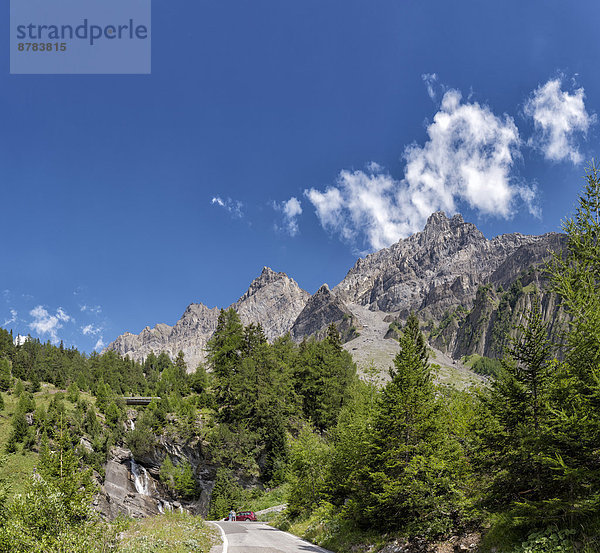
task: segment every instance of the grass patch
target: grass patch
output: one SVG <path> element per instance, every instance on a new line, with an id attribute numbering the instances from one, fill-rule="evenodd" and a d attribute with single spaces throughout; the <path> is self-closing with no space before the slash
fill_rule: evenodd
<path id="1" fill-rule="evenodd" d="M 0 455 L 5 457 L 6 461 L 0 468 L 0 478 L 9 486 L 9 496 L 24 493 L 26 484 L 38 462 L 38 453 L 24 448 L 22 443 L 17 444 L 17 451 L 13 453 L 6 453 L 6 445 L 12 430 L 11 421 L 17 406 L 19 398 L 9 392 L 2 392 L 5 407 L 0 413 Z M 54 395 L 65 390 L 60 390 L 50 384 L 43 384 L 41 390 L 33 394 L 36 407 L 42 406 L 47 409 Z M 95 404 L 95 398 L 89 394 L 80 391 L 80 396 L 90 404 Z M 75 405 L 68 401 L 65 394 L 64 403 L 67 413 L 72 413 L 75 409 Z"/>
<path id="2" fill-rule="evenodd" d="M 478 354 L 472 354 L 470 355 L 464 356 L 461 358 L 461 362 L 466 366 L 469 368 L 472 368 L 473 364 L 477 361 L 483 357 Z"/>
<path id="3" fill-rule="evenodd" d="M 319 545 L 336 553 L 377 551 L 390 540 L 391 536 L 383 535 L 374 531 L 366 531 L 357 528 L 352 521 L 342 518 L 332 505 L 324 503 L 307 518 L 301 517 L 290 521 L 286 512 L 279 513 L 277 517 L 272 521 L 271 525 L 298 536 L 312 543 Z"/>
<path id="4" fill-rule="evenodd" d="M 218 543 L 218 531 L 205 523 L 201 518 L 185 513 L 169 513 L 164 515 L 132 520 L 125 531 L 121 533 L 119 551 L 123 553 L 188 553 L 193 552 L 208 553 L 213 545 Z"/>
<path id="5" fill-rule="evenodd" d="M 244 505 L 244 509 L 239 510 L 250 510 L 255 512 L 286 503 L 286 496 L 288 487 L 285 483 L 284 485 L 265 491 L 256 489 L 249 492 L 249 497 L 245 498 Z"/>

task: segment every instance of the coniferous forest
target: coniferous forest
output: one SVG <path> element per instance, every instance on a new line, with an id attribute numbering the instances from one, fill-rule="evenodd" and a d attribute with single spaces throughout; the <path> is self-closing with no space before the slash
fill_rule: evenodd
<path id="1" fill-rule="evenodd" d="M 574 215 L 563 222 L 569 248 L 555 254 L 543 271 L 568 312 L 569 322 L 560 345 L 551 343 L 537 303 L 524 319 L 484 387 L 462 391 L 435 383 L 435 366 L 414 313 L 398 331 L 399 349 L 385 385 L 374 371 L 359 376 L 350 354 L 343 349 L 335 324 L 321 341 L 310 339 L 296 345 L 288 335 L 268 343 L 259 324 L 244 326 L 233 309 L 221 312 L 215 334 L 208 343 L 206 362 L 189 373 L 182 353 L 174 359 L 159 351 L 138 363 L 110 352 L 87 355 L 74 349 L 30 339 L 16 345 L 11 332 L 0 329 L 0 412 L 6 428 L 3 450 L 4 470 L 30 456 L 36 465 L 18 491 L 3 471 L 0 517 L 0 551 L 116 551 L 120 523 L 107 523 L 91 508 L 107 456 L 114 445 L 129 447 L 135 458 L 142 458 L 166 429 L 191 443 L 199 437 L 208 445 L 210 460 L 217 469 L 207 518 L 222 518 L 234 504 L 279 489 L 288 506 L 273 522 L 336 551 L 366 551 L 393 541 L 406 547 L 405 551 L 434 551 L 432 544 L 472 535 L 478 551 L 525 553 L 600 551 L 600 173 L 591 165 Z M 194 498 L 199 492 L 191 466 L 174 465 L 168 455 L 161 468 L 161 479 L 179 498 Z M 139 412 L 135 428 L 126 427 L 125 396 L 157 397 Z"/>

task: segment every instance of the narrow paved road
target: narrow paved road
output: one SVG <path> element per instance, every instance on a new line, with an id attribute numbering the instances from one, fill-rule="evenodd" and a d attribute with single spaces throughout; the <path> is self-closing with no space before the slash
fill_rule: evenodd
<path id="1" fill-rule="evenodd" d="M 219 527 L 223 540 L 223 545 L 212 548 L 210 553 L 330 553 L 329 551 L 302 540 L 292 535 L 262 523 L 240 522 L 230 522 L 224 521 L 210 523 Z"/>

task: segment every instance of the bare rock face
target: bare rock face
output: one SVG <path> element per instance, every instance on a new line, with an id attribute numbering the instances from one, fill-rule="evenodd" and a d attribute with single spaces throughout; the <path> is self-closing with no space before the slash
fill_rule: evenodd
<path id="1" fill-rule="evenodd" d="M 336 295 L 345 302 L 368 306 L 372 310 L 397 313 L 405 317 L 412 309 L 421 313 L 421 318 L 439 319 L 449 307 L 461 305 L 471 307 L 478 288 L 507 258 L 523 245 L 537 245 L 537 250 L 544 251 L 553 244 L 555 234 L 539 236 L 526 236 L 518 233 L 501 235 L 489 241 L 472 223 L 465 223 L 461 215 L 456 215 L 450 219 L 441 211 L 430 216 L 423 231 L 415 234 L 389 247 L 358 260 L 341 283 L 334 288 Z M 525 254 L 520 263 L 530 263 Z"/>
<path id="2" fill-rule="evenodd" d="M 301 341 L 304 337 L 313 336 L 321 338 L 329 325 L 335 323 L 342 337 L 342 341 L 346 341 L 352 338 L 352 334 L 356 332 L 356 320 L 353 314 L 345 304 L 331 292 L 327 284 L 323 284 L 319 290 L 310 299 L 298 317 L 291 329 L 292 338 L 297 341 Z"/>
<path id="3" fill-rule="evenodd" d="M 389 315 L 389 320 L 403 321 L 412 309 L 424 323 L 437 324 L 450 312 L 460 308 L 466 313 L 474 307 L 479 286 L 489 283 L 506 288 L 527 268 L 541 263 L 549 257 L 549 250 L 562 250 L 566 240 L 563 234 L 551 233 L 540 236 L 528 236 L 517 233 L 501 235 L 489 240 L 471 223 L 466 223 L 459 214 L 449 218 L 441 211 L 430 215 L 424 230 L 357 261 L 343 280 L 332 291 L 325 285 L 313 297 L 285 274 L 265 267 L 238 301 L 232 304 L 244 324 L 261 323 L 268 341 L 289 332 L 297 342 L 307 336 L 323 337 L 329 324 L 336 323 L 344 341 L 352 340 L 361 330 L 362 321 L 347 307 L 353 305 Z M 205 359 L 205 346 L 217 327 L 219 309 L 192 302 L 174 327 L 161 323 L 152 328 L 147 327 L 138 335 L 124 333 L 106 348 L 140 361 L 152 351 L 156 354 L 164 350 L 174 358 L 180 350 L 184 352 L 189 372 Z M 466 346 L 457 320 L 450 322 L 436 340 L 437 348 L 453 355 L 463 351 L 489 351 L 488 346 Z M 480 326 L 483 319 L 477 316 Z"/>
<path id="4" fill-rule="evenodd" d="M 155 485 L 150 492 L 150 486 L 146 484 L 146 490 L 136 485 L 136 478 L 134 474 L 138 470 L 129 450 L 114 447 L 105 466 L 105 478 L 99 495 L 96 501 L 96 507 L 108 518 L 112 520 L 120 514 L 137 518 L 159 514 L 160 500 L 153 496 L 152 492 L 155 492 Z"/>
<path id="5" fill-rule="evenodd" d="M 95 502 L 95 507 L 107 518 L 111 520 L 121 515 L 139 518 L 161 514 L 178 509 L 205 516 L 208 510 L 209 501 L 215 479 L 216 468 L 208 463 L 201 453 L 201 449 L 193 444 L 179 443 L 175 440 L 168 440 L 163 435 L 153 448 L 141 459 L 135 460 L 130 450 L 115 446 L 110 452 L 105 466 L 105 478 Z M 189 501 L 178 499 L 159 481 L 159 469 L 168 454 L 174 465 L 190 463 L 199 491 L 198 499 Z"/>
<path id="6" fill-rule="evenodd" d="M 158 355 L 162 351 L 166 351 L 173 359 L 179 351 L 183 351 L 189 371 L 193 371 L 204 358 L 204 347 L 216 329 L 219 312 L 218 308 L 209 309 L 203 304 L 192 303 L 186 309 L 180 320 L 172 327 L 162 323 L 158 324 L 152 329 L 147 327 L 138 335 L 127 333 L 123 334 L 107 346 L 106 350 L 113 350 L 123 356 L 127 355 L 134 360 L 141 361 L 152 352 Z"/>
<path id="7" fill-rule="evenodd" d="M 232 306 L 240 316 L 242 323 L 246 325 L 252 323 L 261 323 L 267 340 L 272 340 L 287 333 L 291 328 L 311 297 L 309 293 L 301 289 L 298 284 L 284 273 L 272 271 L 269 267 L 264 267 L 260 276 L 252 282 L 247 292 Z"/>
<path id="8" fill-rule="evenodd" d="M 125 333 L 107 346 L 106 350 L 113 350 L 124 356 L 140 361 L 153 352 L 158 355 L 163 350 L 173 358 L 182 350 L 189 370 L 194 371 L 200 362 L 204 361 L 206 344 L 216 329 L 220 310 L 216 307 L 211 309 L 200 303 L 192 303 L 187 308 L 180 320 L 172 327 L 165 324 L 158 324 L 153 329 L 146 327 L 139 335 Z M 269 341 L 288 332 L 310 297 L 309 293 L 301 289 L 297 283 L 283 272 L 275 272 L 265 266 L 260 276 L 253 281 L 245 294 L 236 302 L 230 306 L 239 314 L 243 324 L 260 323 Z"/>

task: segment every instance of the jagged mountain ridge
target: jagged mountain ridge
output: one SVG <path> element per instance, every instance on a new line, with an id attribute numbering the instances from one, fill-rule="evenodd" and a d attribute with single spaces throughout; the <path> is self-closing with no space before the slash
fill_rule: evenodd
<path id="1" fill-rule="evenodd" d="M 165 351 L 174 358 L 179 351 L 183 351 L 189 370 L 194 370 L 205 357 L 204 347 L 216 329 L 220 310 L 218 307 L 210 309 L 201 303 L 192 303 L 186 309 L 180 320 L 172 327 L 161 322 L 153 328 L 145 327 L 139 335 L 127 332 L 108 345 L 106 349 L 115 351 L 136 360 L 142 360 L 152 351 L 156 352 Z M 235 309 L 244 324 L 258 323 L 262 325 L 267 339 L 271 340 L 288 332 L 311 296 L 308 292 L 302 290 L 296 282 L 284 273 L 274 271 L 265 266 L 260 275 L 253 281 L 248 289 L 231 307 Z"/>
<path id="2" fill-rule="evenodd" d="M 522 246 L 537 244 L 538 248 L 531 251 L 531 259 L 522 259 L 523 269 L 542 260 L 539 253 L 555 242 L 557 234 L 551 233 L 540 236 L 531 236 L 518 233 L 500 235 L 489 241 L 473 223 L 465 223 L 461 215 L 456 215 L 449 219 L 442 211 L 430 215 L 424 230 L 357 261 L 334 291 L 343 301 L 367 306 L 372 309 L 396 313 L 406 316 L 411 309 L 438 320 L 449 307 L 457 305 L 471 306 L 479 285 L 486 282 L 491 274 Z"/>
<path id="3" fill-rule="evenodd" d="M 285 274 L 265 267 L 260 276 L 253 281 L 245 294 L 231 306 L 239 313 L 244 324 L 261 323 L 269 341 L 288 332 L 298 341 L 309 335 L 322 336 L 326 327 L 332 322 L 337 325 L 345 339 L 350 340 L 361 330 L 361 323 L 348 306 L 356 305 L 389 314 L 389 321 L 403 318 L 414 309 L 422 320 L 439 322 L 447 312 L 460 306 L 468 310 L 473 307 L 480 286 L 489 282 L 507 284 L 532 265 L 536 265 L 547 259 L 549 250 L 563 248 L 565 236 L 554 232 L 536 237 L 517 233 L 500 235 L 488 241 L 473 223 L 466 223 L 459 214 L 449 218 L 441 211 L 430 215 L 424 230 L 357 261 L 342 281 L 332 291 L 325 284 L 312 296 Z M 180 320 L 172 327 L 160 323 L 151 330 L 148 326 L 138 335 L 124 333 L 106 348 L 140 361 L 151 352 L 165 351 L 174 357 L 180 349 L 184 352 L 189 368 L 193 370 L 204 357 L 204 346 L 216 328 L 219 310 L 194 303 L 189 306 Z"/>

